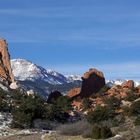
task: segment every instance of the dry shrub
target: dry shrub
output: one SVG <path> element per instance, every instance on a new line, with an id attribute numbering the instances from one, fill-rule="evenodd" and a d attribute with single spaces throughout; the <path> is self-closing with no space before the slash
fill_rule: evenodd
<path id="1" fill-rule="evenodd" d="M 65 135 L 71 136 L 84 135 L 84 137 L 91 135 L 90 134 L 91 131 L 92 133 L 92 127 L 87 121 L 83 120 L 73 123 L 61 125 L 61 126 L 56 129 L 58 130 L 60 134 Z"/>

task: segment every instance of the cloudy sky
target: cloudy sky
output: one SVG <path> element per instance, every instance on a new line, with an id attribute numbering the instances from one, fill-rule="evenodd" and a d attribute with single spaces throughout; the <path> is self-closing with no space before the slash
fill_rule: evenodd
<path id="1" fill-rule="evenodd" d="M 115 78 L 120 78 L 137 79 L 140 81 L 140 34 L 140 0 L 21 0 L 0 0 L 0 37 L 7 39 L 9 46 L 10 53 L 12 58 L 22 58 L 27 59 L 47 68 L 50 68 L 65 74 L 82 74 L 91 67 L 95 67 L 103 71 L 108 79 Z"/>

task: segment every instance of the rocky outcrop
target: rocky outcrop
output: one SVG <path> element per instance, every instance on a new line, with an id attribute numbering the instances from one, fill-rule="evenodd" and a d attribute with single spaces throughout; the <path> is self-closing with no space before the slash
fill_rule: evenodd
<path id="1" fill-rule="evenodd" d="M 140 93 L 140 85 L 138 86 L 137 87 L 137 92 Z"/>
<path id="2" fill-rule="evenodd" d="M 14 75 L 13 77 L 10 61 L 10 56 L 9 54 L 7 45 L 6 40 L 2 39 L 0 39 L 0 75 L 1 81 L 3 81 L 5 83 L 11 85 L 9 84 L 14 82 Z"/>
<path id="3" fill-rule="evenodd" d="M 134 89 L 134 87 L 135 85 L 133 80 L 129 80 L 125 82 L 122 84 L 123 89 L 124 88 L 127 88 Z"/>
<path id="4" fill-rule="evenodd" d="M 96 69 L 91 69 L 87 72 L 86 72 L 82 78 L 82 86 L 81 91 L 79 95 L 79 96 L 83 98 L 84 97 L 88 97 L 93 94 L 97 93 L 101 88 L 105 86 L 105 81 L 104 74 L 100 71 L 99 71 Z"/>
<path id="5" fill-rule="evenodd" d="M 52 103 L 55 102 L 58 98 L 62 96 L 62 94 L 58 91 L 53 91 L 55 92 L 51 92 L 48 97 L 47 101 L 48 103 Z"/>
<path id="6" fill-rule="evenodd" d="M 81 88 L 74 88 L 70 90 L 67 95 L 70 99 L 71 98 L 78 96 L 80 94 Z"/>
<path id="7" fill-rule="evenodd" d="M 130 92 L 132 91 L 128 88 L 123 88 L 123 87 L 119 85 L 116 85 L 114 86 L 110 89 L 107 91 L 107 95 L 110 97 L 115 97 L 119 99 L 124 98 L 126 97 L 129 92 Z"/>

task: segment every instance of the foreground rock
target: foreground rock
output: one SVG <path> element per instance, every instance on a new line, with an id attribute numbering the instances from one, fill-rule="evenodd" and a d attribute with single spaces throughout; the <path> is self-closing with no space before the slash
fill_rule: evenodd
<path id="1" fill-rule="evenodd" d="M 10 113 L 4 113 L 0 112 L 0 136 L 5 136 L 13 134 L 12 133 L 10 130 L 10 124 L 12 120 L 12 117 Z"/>
<path id="2" fill-rule="evenodd" d="M 82 86 L 80 94 L 79 93 L 80 97 L 84 98 L 82 97 L 88 97 L 92 95 L 93 94 L 97 93 L 101 88 L 105 86 L 105 81 L 104 74 L 100 71 L 99 71 L 96 69 L 91 69 L 87 72 L 86 72 L 82 78 L 83 82 L 82 80 Z"/>

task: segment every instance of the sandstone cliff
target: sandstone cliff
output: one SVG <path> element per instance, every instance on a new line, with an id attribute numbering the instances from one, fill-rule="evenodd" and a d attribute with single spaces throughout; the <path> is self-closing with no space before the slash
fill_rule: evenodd
<path id="1" fill-rule="evenodd" d="M 6 40 L 2 39 L 0 39 L 0 77 L 1 81 L 9 85 L 14 82 L 14 75 L 13 77 L 10 61 L 10 56 L 8 51 L 8 47 L 6 46 L 8 46 Z"/>

